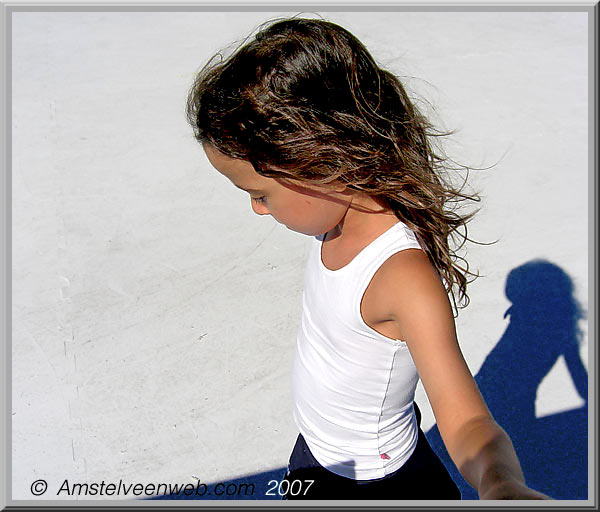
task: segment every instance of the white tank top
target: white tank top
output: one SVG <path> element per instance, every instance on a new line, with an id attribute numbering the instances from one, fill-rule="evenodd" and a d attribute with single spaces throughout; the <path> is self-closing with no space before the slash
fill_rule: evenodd
<path id="1" fill-rule="evenodd" d="M 320 464 L 336 474 L 357 480 L 377 479 L 395 471 L 403 465 L 415 449 L 418 431 L 413 402 L 418 375 L 406 343 L 385 337 L 367 325 L 362 318 L 360 308 L 362 297 L 375 272 L 390 256 L 402 250 L 420 247 L 413 232 L 399 221 L 366 247 L 349 263 L 341 269 L 333 271 L 325 267 L 321 258 L 322 236 L 313 238 L 308 255 L 303 296 L 303 309 L 293 366 L 292 383 L 295 422 L 314 456 Z"/>

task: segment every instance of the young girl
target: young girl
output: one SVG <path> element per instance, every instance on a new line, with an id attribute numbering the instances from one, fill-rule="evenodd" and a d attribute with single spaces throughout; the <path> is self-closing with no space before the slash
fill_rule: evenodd
<path id="1" fill-rule="evenodd" d="M 492 418 L 470 374 L 457 343 L 452 306 L 465 304 L 468 269 L 460 266 L 451 244 L 470 217 L 450 209 L 451 203 L 470 198 L 442 180 L 445 161 L 432 150 L 432 127 L 412 104 L 398 78 L 378 66 L 363 45 L 344 28 L 322 20 L 293 18 L 268 24 L 227 59 L 209 62 L 198 76 L 188 99 L 188 117 L 212 165 L 237 187 L 248 192 L 254 213 L 271 216 L 288 228 L 313 237 L 306 268 L 303 310 L 293 369 L 294 418 L 300 432 L 287 471 L 287 499 L 460 499 L 460 493 L 429 445 L 420 427 L 420 414 L 413 398 L 417 381 L 422 380 L 448 451 L 467 481 L 477 489 L 481 499 L 543 499 L 548 497 L 527 487 L 510 439 Z"/>

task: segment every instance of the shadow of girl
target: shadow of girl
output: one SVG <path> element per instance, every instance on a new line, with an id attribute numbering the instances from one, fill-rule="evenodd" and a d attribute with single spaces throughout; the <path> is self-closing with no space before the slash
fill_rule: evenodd
<path id="1" fill-rule="evenodd" d="M 510 318 L 510 322 L 500 340 L 485 360 L 475 378 L 481 392 L 493 416 L 509 435 L 515 447 L 528 485 L 556 499 L 587 499 L 587 373 L 579 354 L 581 335 L 578 322 L 584 315 L 573 294 L 573 283 L 567 274 L 558 266 L 543 260 L 533 260 L 512 270 L 508 275 L 505 292 L 512 305 L 504 314 Z M 539 418 L 535 417 L 535 401 L 539 385 L 561 355 L 563 357 L 576 389 L 586 404 L 579 408 Z M 443 460 L 461 490 L 464 499 L 477 499 L 477 494 L 462 478 L 449 457 L 441 440 L 438 429 L 435 425 L 426 435 L 433 448 Z"/>

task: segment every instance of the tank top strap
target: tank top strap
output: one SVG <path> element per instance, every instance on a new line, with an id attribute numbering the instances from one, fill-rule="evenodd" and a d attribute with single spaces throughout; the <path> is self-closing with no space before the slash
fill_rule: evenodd
<path id="1" fill-rule="evenodd" d="M 414 233 L 403 222 L 398 222 L 362 250 L 357 257 L 357 272 L 360 267 L 360 275 L 357 280 L 357 292 L 361 298 L 376 272 L 390 257 L 399 252 L 408 249 L 422 249 Z"/>

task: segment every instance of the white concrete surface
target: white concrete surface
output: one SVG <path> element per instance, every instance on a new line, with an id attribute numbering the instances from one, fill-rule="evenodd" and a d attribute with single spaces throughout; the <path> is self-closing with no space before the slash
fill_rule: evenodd
<path id="1" fill-rule="evenodd" d="M 211 482 L 285 466 L 296 433 L 291 416 L 289 369 L 299 315 L 305 238 L 250 212 L 248 198 L 211 169 L 184 118 L 185 95 L 196 72 L 213 52 L 243 37 L 262 21 L 293 12 L 95 13 L 47 13 L 13 14 L 13 192 L 13 468 L 13 499 L 31 499 L 30 482 L 44 477 L 50 489 L 41 499 L 52 499 L 63 480 L 151 482 Z M 540 256 L 562 267 L 575 281 L 577 298 L 588 307 L 588 138 L 587 15 L 583 13 L 518 12 L 474 13 L 394 13 L 320 12 L 356 33 L 381 63 L 407 79 L 407 86 L 431 100 L 444 127 L 459 129 L 448 148 L 458 161 L 483 166 L 499 162 L 492 170 L 472 173 L 473 183 L 484 192 L 483 210 L 472 224 L 472 235 L 479 240 L 501 239 L 495 246 L 469 248 L 472 265 L 485 275 L 471 287 L 472 304 L 458 316 L 459 340 L 474 374 L 506 328 L 504 284 L 509 270 Z M 536 408 L 538 417 L 582 405 L 561 359 L 540 386 Z M 423 392 L 419 389 L 426 430 L 434 423 Z M 580 356 L 587 362 L 587 335 Z"/>

